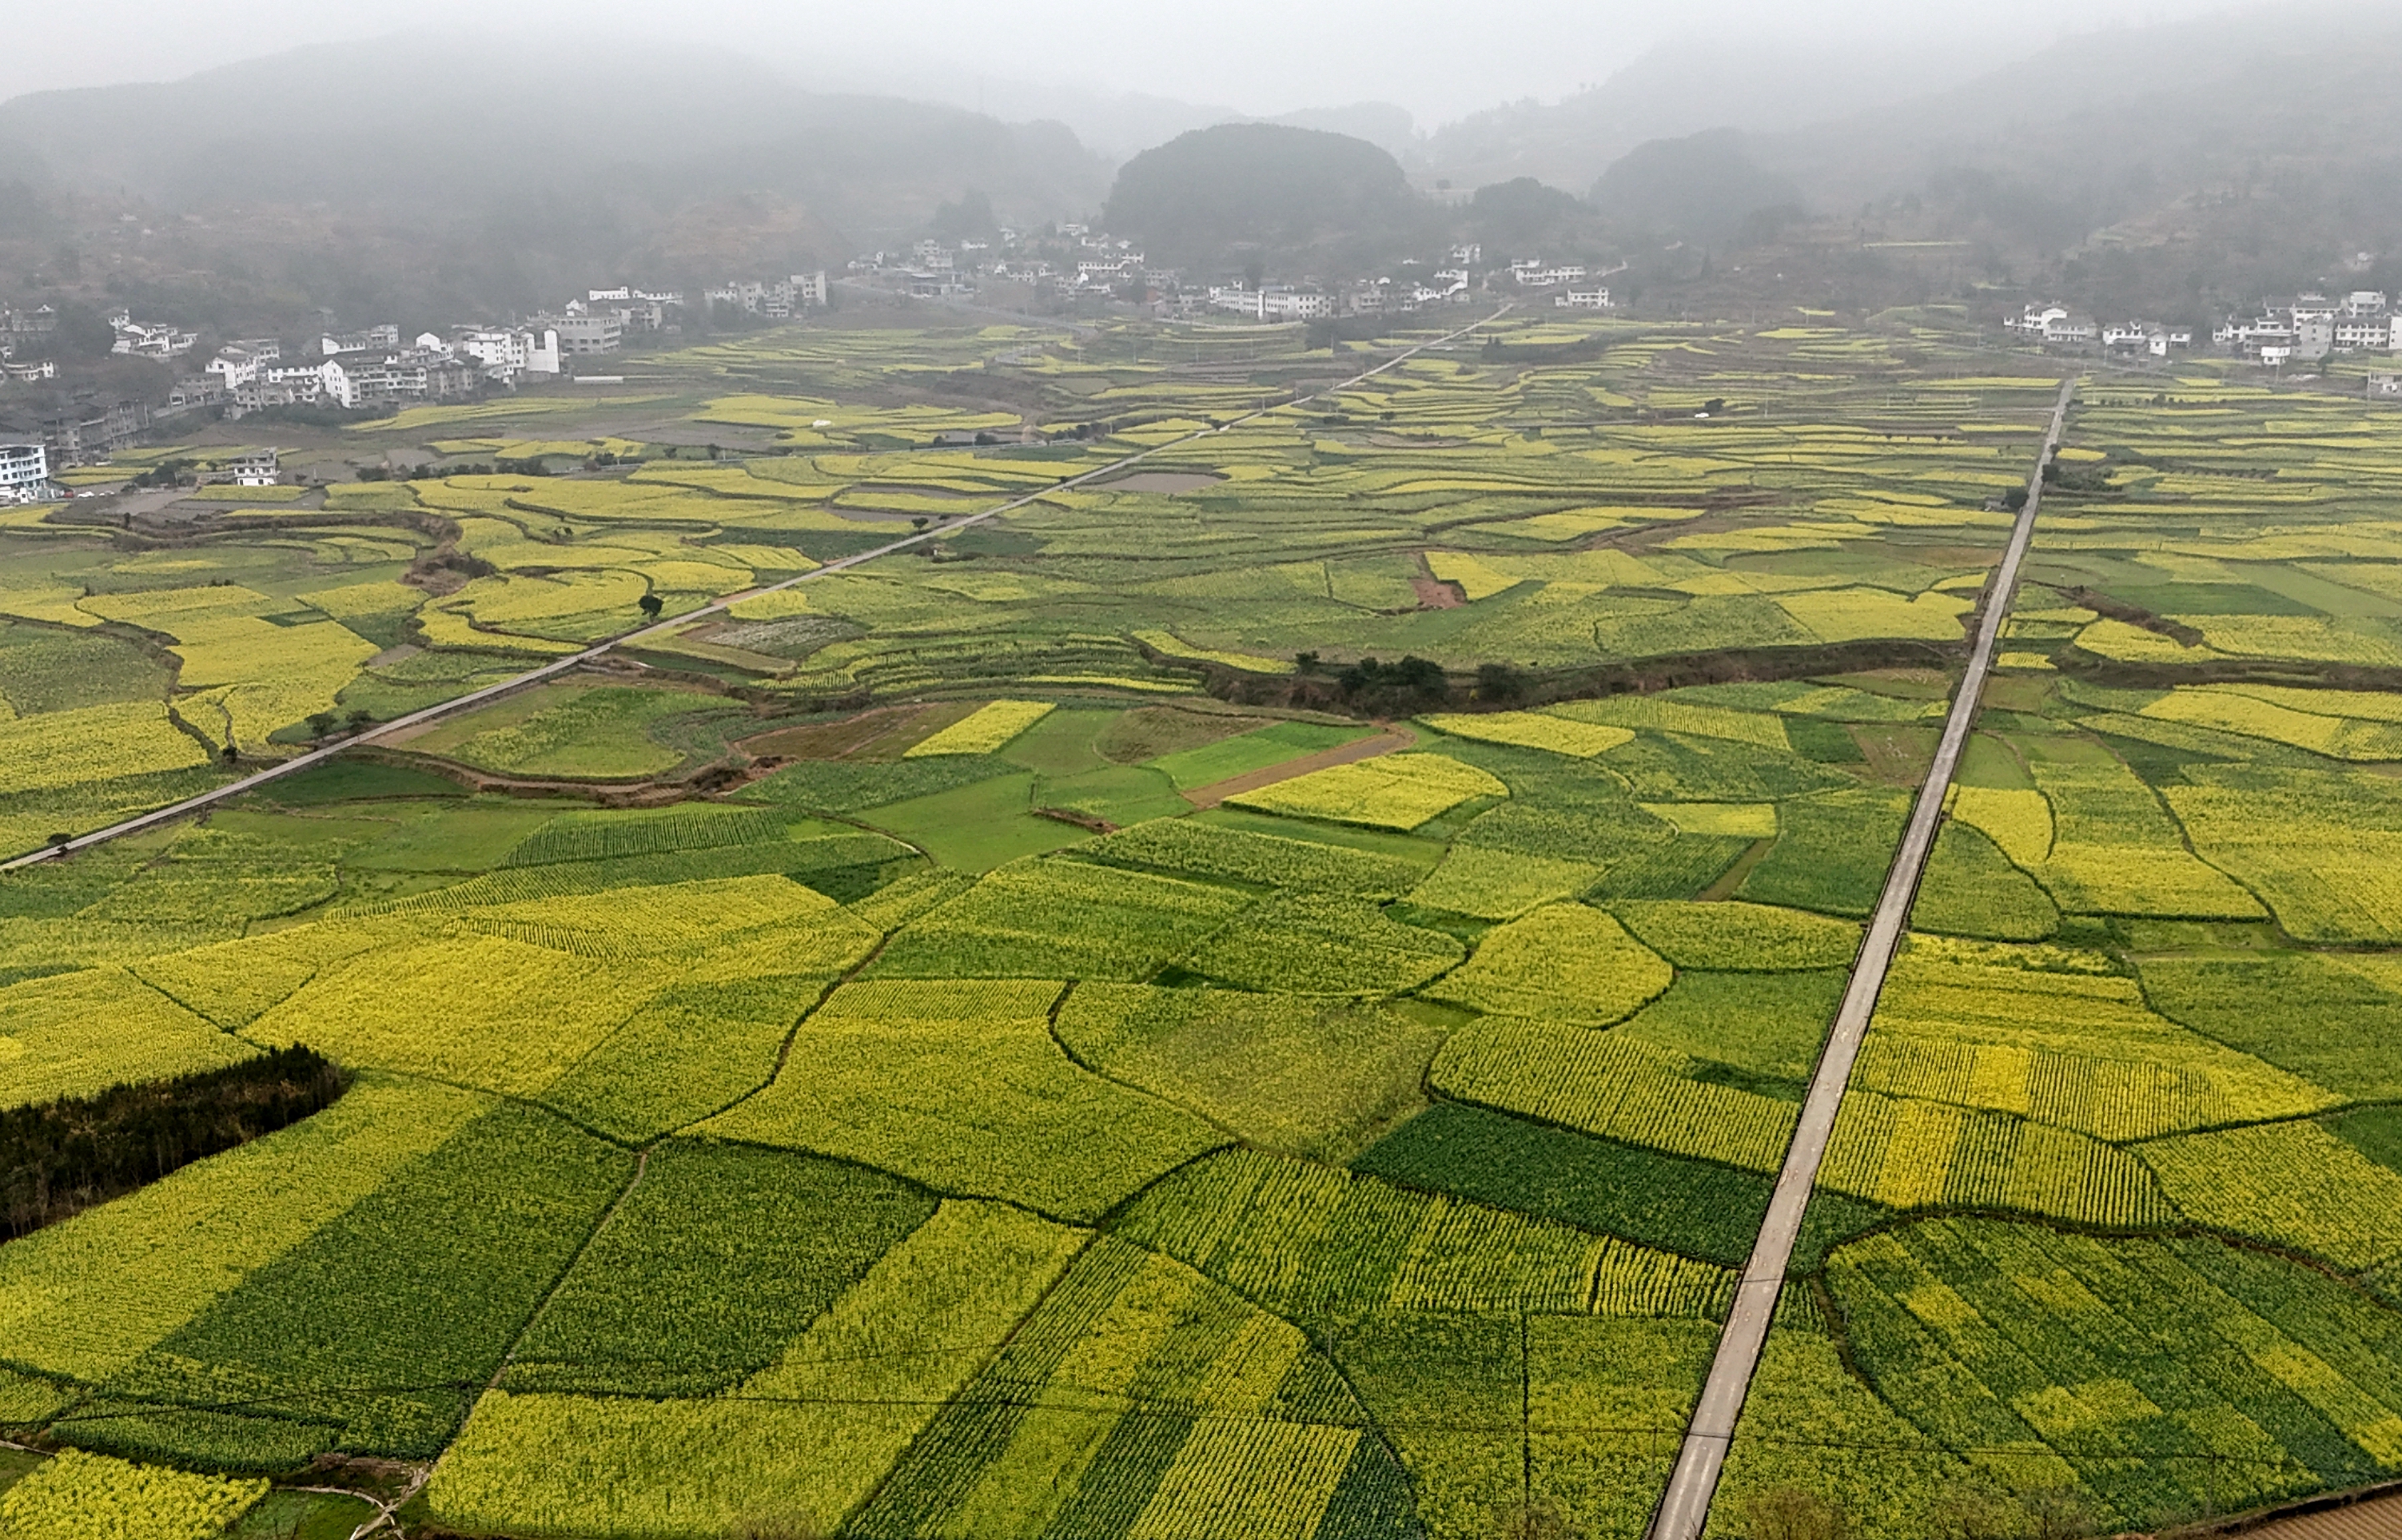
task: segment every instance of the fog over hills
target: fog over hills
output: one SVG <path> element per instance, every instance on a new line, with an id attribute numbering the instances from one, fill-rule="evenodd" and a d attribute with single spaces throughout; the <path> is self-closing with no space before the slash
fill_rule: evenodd
<path id="1" fill-rule="evenodd" d="M 486 34 L 426 33 L 305 48 L 166 82 L 35 92 L 0 103 L 0 277 L 58 281 L 77 232 L 125 221 L 161 232 L 118 283 L 174 281 L 176 298 L 303 290 L 320 307 L 345 284 L 358 303 L 468 311 L 523 309 L 601 277 L 688 283 L 711 271 L 829 266 L 928 234 L 941 207 L 968 200 L 1020 229 L 1116 213 L 1178 260 L 1356 270 L 1429 252 L 1446 234 L 1632 261 L 1689 242 L 1723 254 L 1772 243 L 1810 224 L 1815 244 L 1952 244 L 1947 277 L 2081 284 L 2116 304 L 2189 308 L 2213 296 L 2319 280 L 2353 254 L 2402 249 L 2402 17 L 2381 7 L 2248 10 L 2065 38 L 1895 30 L 1878 41 L 1691 38 L 1658 45 L 1598 86 L 1555 103 L 1501 104 L 1426 131 L 1403 105 L 1370 99 L 1255 116 L 1207 102 L 927 70 L 907 94 L 808 89 L 840 72 L 717 47 L 587 50 L 571 72 Z M 1159 152 L 1194 131 L 1236 122 L 1309 130 L 1311 176 L 1347 165 L 1378 185 L 1373 197 L 1327 197 L 1302 221 L 1277 175 Z"/>
<path id="2" fill-rule="evenodd" d="M 1107 186 L 1107 166 L 1059 123 L 1006 124 L 973 113 L 893 98 L 803 92 L 763 64 L 706 51 L 615 59 L 601 53 L 570 77 L 462 39 L 413 35 L 372 44 L 324 45 L 170 82 L 35 93 L 0 103 L 0 177 L 123 194 L 173 213 L 228 203 L 330 204 L 347 210 L 406 210 L 438 220 L 495 208 L 584 198 L 626 212 L 735 192 L 802 199 L 818 221 L 857 241 L 917 225 L 967 184 L 983 188 L 1007 217 L 1043 218 L 1095 203 Z M 366 83 L 406 80 L 407 112 L 359 111 Z M 272 110 L 226 111 L 228 98 L 269 101 Z"/>

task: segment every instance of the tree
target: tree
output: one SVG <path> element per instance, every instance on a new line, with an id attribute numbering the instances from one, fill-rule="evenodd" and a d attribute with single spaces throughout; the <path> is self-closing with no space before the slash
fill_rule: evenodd
<path id="1" fill-rule="evenodd" d="M 1484 702 L 1506 702 L 1519 699 L 1524 690 L 1524 681 L 1515 668 L 1505 663 L 1488 663 L 1480 666 L 1477 673 L 1476 698 Z"/>
<path id="2" fill-rule="evenodd" d="M 322 739 L 330 734 L 336 723 L 335 714 L 329 711 L 320 710 L 310 715 L 307 720 L 313 736 Z"/>
<path id="3" fill-rule="evenodd" d="M 656 593 L 646 593 L 638 599 L 638 606 L 645 616 L 655 620 L 662 613 L 664 607 L 664 600 Z"/>
<path id="4" fill-rule="evenodd" d="M 1578 1540 L 1579 1532 L 1556 1504 L 1547 1497 L 1516 1505 L 1502 1511 L 1492 1528 L 1493 1540 Z"/>
<path id="5" fill-rule="evenodd" d="M 1933 1506 L 1929 1517 L 1934 1540 L 2021 1540 L 2024 1515 L 2016 1505 L 1995 1492 L 1981 1486 L 1962 1485 L 1946 1492 Z"/>
<path id="6" fill-rule="evenodd" d="M 1845 1515 L 1829 1502 L 1800 1488 L 1779 1485 L 1753 1494 L 1745 1505 L 1748 1540 L 1843 1540 L 1850 1528 Z"/>
<path id="7" fill-rule="evenodd" d="M 2079 1540 L 2096 1532 L 2096 1519 L 2083 1493 L 2073 1487 L 2037 1489 L 2019 1493 L 2019 1505 L 2025 1516 L 2022 1532 L 2032 1540 Z"/>
<path id="8" fill-rule="evenodd" d="M 1340 670 L 1335 681 L 1346 697 L 1356 708 L 1374 713 L 1404 712 L 1442 704 L 1449 694 L 1448 680 L 1439 663 L 1409 654 L 1395 664 L 1385 664 L 1371 656 Z"/>
<path id="9" fill-rule="evenodd" d="M 969 189 L 956 202 L 945 201 L 938 206 L 932 222 L 932 232 L 936 238 L 950 242 L 993 233 L 1000 227 L 987 196 L 979 189 Z"/>

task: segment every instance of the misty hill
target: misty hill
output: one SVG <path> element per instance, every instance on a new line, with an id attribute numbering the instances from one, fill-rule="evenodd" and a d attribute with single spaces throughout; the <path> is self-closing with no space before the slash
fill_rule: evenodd
<path id="1" fill-rule="evenodd" d="M 1344 134 L 1371 143 L 1405 161 L 1415 158 L 1419 145 L 1415 122 L 1407 109 L 1390 103 L 1365 102 L 1341 106 L 1299 109 L 1267 120 L 1276 123 Z"/>
<path id="2" fill-rule="evenodd" d="M 1799 208 L 1800 193 L 1790 181 L 1762 167 L 1752 158 L 1744 134 L 1734 129 L 1716 129 L 1681 138 L 1655 140 L 1639 145 L 1612 164 L 1596 182 L 1590 198 L 1600 213 L 1623 227 L 1682 238 L 1720 241 L 1756 230 L 1761 216 Z"/>
<path id="3" fill-rule="evenodd" d="M 1105 188 L 1107 168 L 1059 124 L 1007 124 L 965 111 L 891 99 L 803 92 L 743 60 L 701 52 L 616 58 L 598 48 L 568 75 L 532 65 L 513 49 L 421 35 L 374 44 L 311 48 L 170 82 L 36 93 L 0 103 L 0 182 L 21 181 L 38 190 L 139 199 L 157 212 L 214 217 L 231 208 L 325 206 L 338 213 L 432 227 L 488 229 L 544 261 L 642 263 L 670 258 L 698 225 L 725 224 L 730 200 L 752 199 L 792 258 L 833 261 L 915 231 L 941 202 L 980 189 L 1004 219 L 1033 222 L 1086 213 Z"/>
<path id="4" fill-rule="evenodd" d="M 1435 213 L 1411 194 L 1401 167 L 1387 151 L 1363 140 L 1331 131 L 1264 123 L 1233 123 L 1194 131 L 1135 157 L 1120 170 L 1104 214 L 1111 231 L 1141 239 L 1153 261 L 1195 265 L 1314 254 L 1334 263 L 1373 258 L 1396 247 Z"/>
<path id="5" fill-rule="evenodd" d="M 2277 10 L 2073 39 L 1961 86 L 1784 134 L 1753 136 L 1750 153 L 1795 184 L 1814 211 L 1850 217 L 1864 211 L 1898 237 L 1966 241 L 1990 264 L 2025 274 L 2075 251 L 2078 267 L 2062 276 L 2093 285 L 2092 301 L 2145 309 L 2196 303 L 2204 293 L 2233 296 L 2340 278 L 2337 263 L 2359 250 L 2391 255 L 2402 247 L 2402 102 L 2390 84 L 2402 70 L 2402 15 L 2349 7 L 2317 12 Z"/>
<path id="6" fill-rule="evenodd" d="M 1529 175 L 1557 186 L 1584 189 L 1613 162 L 1645 142 L 1730 127 L 1757 132 L 1790 130 L 1921 94 L 1934 82 L 1965 79 L 1988 70 L 1993 55 L 1960 46 L 1900 40 L 1884 47 L 1859 43 L 1815 48 L 1695 38 L 1654 48 L 1595 88 L 1554 103 L 1525 102 L 1502 105 L 1445 126 L 1426 138 L 1420 155 L 1433 174 L 1470 187 Z"/>

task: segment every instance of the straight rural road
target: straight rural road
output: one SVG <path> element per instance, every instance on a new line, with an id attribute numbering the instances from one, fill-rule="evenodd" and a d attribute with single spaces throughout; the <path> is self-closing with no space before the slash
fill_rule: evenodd
<path id="1" fill-rule="evenodd" d="M 1758 1360 L 1764 1345 L 1803 1217 L 1844 1093 L 1935 839 L 1948 790 L 1972 727 L 2037 514 L 2043 488 L 2043 470 L 2059 444 L 2076 381 L 2064 381 L 2022 509 L 1995 574 L 1974 649 L 1863 942 L 1807 1094 L 1756 1244 L 1737 1284 L 1734 1303 L 1650 1533 L 1650 1540 L 1700 1540 Z"/>
<path id="2" fill-rule="evenodd" d="M 792 579 L 743 591 L 603 640 L 509 679 L 381 723 L 339 742 L 297 755 L 207 792 L 1 862 L 0 873 L 15 871 L 186 817 L 332 759 L 350 749 L 408 731 L 562 674 L 616 650 L 727 611 L 736 602 L 818 580 L 1021 509 L 1052 494 L 1104 479 L 1142 461 L 1279 412 L 1334 395 L 1391 369 L 1424 351 L 1447 345 L 1493 323 L 1513 307 L 1506 303 L 1493 313 L 1444 335 L 1413 346 L 1360 373 L 1311 395 L 1266 406 L 1125 457 L 977 513 L 821 566 Z"/>

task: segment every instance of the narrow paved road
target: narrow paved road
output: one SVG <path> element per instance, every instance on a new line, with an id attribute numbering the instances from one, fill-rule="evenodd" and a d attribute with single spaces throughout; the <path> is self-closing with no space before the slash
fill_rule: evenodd
<path id="1" fill-rule="evenodd" d="M 1699 1540 L 1771 1322 L 1804 1212 L 1850 1076 L 1935 839 L 1946 793 L 1974 722 L 2039 507 L 2043 467 L 2059 443 L 2076 382 L 2064 382 L 2024 504 L 1998 565 L 1970 660 L 1868 929 L 1807 1095 L 1760 1234 L 1738 1285 L 1734 1303 L 1651 1529 L 1650 1540 Z"/>
<path id="2" fill-rule="evenodd" d="M 1274 414 L 1332 396 L 1395 367 L 1421 352 L 1446 345 L 1496 321 L 1513 307 L 1506 303 L 1489 316 L 1395 354 L 1376 365 L 1314 394 L 1251 411 L 1226 422 L 1125 457 L 983 511 L 824 565 L 794 578 L 730 595 L 697 609 L 624 633 L 500 682 L 387 722 L 333 745 L 305 752 L 213 791 L 0 863 L 0 872 L 14 871 L 186 817 L 326 761 L 353 747 L 403 733 L 562 674 L 623 646 L 634 645 L 721 612 L 743 599 L 794 587 L 1014 512 L 1062 489 L 1076 488 L 1111 475 L 1139 462 Z"/>

